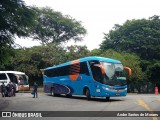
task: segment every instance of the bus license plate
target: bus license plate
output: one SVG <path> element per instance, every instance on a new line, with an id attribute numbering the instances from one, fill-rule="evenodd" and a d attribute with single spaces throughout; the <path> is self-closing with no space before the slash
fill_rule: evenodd
<path id="1" fill-rule="evenodd" d="M 121 95 L 117 93 L 116 96 L 120 96 Z"/>

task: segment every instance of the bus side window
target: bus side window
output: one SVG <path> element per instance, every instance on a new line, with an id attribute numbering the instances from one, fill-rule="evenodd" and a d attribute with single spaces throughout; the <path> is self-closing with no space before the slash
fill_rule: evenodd
<path id="1" fill-rule="evenodd" d="M 88 67 L 86 62 L 81 62 L 80 65 L 80 74 L 84 74 L 89 76 L 89 72 Z"/>

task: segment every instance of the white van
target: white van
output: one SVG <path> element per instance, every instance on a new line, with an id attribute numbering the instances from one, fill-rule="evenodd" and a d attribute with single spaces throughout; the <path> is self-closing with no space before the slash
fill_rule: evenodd
<path id="1" fill-rule="evenodd" d="M 7 85 L 11 80 L 12 83 L 16 83 L 16 90 L 17 92 L 21 90 L 29 90 L 28 76 L 24 73 L 23 72 L 13 71 L 0 71 L 0 85 L 1 85 L 3 81 L 6 87 Z"/>

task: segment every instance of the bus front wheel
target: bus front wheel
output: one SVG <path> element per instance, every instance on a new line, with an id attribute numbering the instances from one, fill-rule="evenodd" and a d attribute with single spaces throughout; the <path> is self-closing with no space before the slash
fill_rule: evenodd
<path id="1" fill-rule="evenodd" d="M 110 99 L 110 97 L 106 97 L 106 100 L 109 101 Z"/>
<path id="2" fill-rule="evenodd" d="M 87 100 L 90 100 L 90 92 L 88 88 L 87 88 L 85 93 Z"/>

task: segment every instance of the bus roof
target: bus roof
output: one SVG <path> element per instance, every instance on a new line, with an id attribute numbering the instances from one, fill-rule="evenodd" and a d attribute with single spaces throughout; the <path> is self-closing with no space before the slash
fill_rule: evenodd
<path id="1" fill-rule="evenodd" d="M 82 62 L 95 60 L 100 61 L 114 63 L 122 63 L 118 60 L 113 59 L 109 58 L 101 57 L 93 56 L 89 56 L 91 57 L 86 57 L 71 61 L 57 65 L 50 67 L 46 68 L 45 70 L 51 69 L 54 68 L 62 67 L 68 65 L 70 65 L 72 62 L 77 61 Z"/>
<path id="2" fill-rule="evenodd" d="M 14 71 L 0 71 L 0 73 L 8 73 L 21 74 L 26 74 L 24 72 Z"/>

